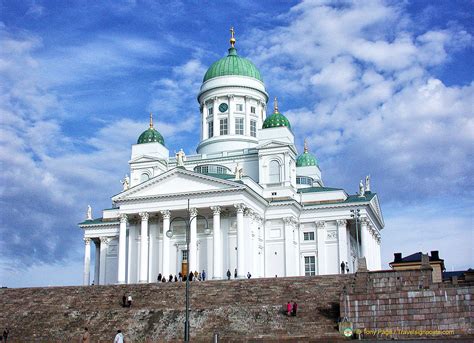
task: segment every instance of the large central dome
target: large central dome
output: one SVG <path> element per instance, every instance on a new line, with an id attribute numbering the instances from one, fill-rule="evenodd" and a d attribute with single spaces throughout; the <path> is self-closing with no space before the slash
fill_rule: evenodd
<path id="1" fill-rule="evenodd" d="M 252 62 L 242 57 L 238 56 L 237 51 L 234 47 L 231 47 L 227 56 L 213 63 L 207 71 L 204 77 L 203 82 L 216 77 L 222 76 L 233 75 L 246 76 L 251 77 L 263 82 L 260 72 Z"/>

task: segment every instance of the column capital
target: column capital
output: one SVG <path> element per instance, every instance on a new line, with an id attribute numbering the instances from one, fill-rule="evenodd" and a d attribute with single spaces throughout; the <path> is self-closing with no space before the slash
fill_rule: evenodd
<path id="1" fill-rule="evenodd" d="M 214 215 L 217 215 L 221 213 L 221 207 L 219 206 L 211 206 L 210 208 L 213 212 Z"/>
<path id="2" fill-rule="evenodd" d="M 123 213 L 121 213 L 120 216 L 120 222 L 122 223 L 126 223 L 128 222 L 128 218 L 127 214 Z"/>
<path id="3" fill-rule="evenodd" d="M 369 221 L 367 217 L 362 217 L 359 219 L 361 224 L 364 225 L 370 224 L 369 223 Z"/>
<path id="4" fill-rule="evenodd" d="M 286 225 L 296 225 L 297 221 L 293 216 L 288 216 L 290 217 L 284 217 L 283 220 Z"/>
<path id="5" fill-rule="evenodd" d="M 249 208 L 245 208 L 244 211 L 244 216 L 247 216 L 248 217 L 253 215 L 253 210 L 252 210 Z"/>
<path id="6" fill-rule="evenodd" d="M 336 221 L 338 222 L 337 223 L 338 227 L 342 226 L 346 226 L 347 224 L 347 220 L 345 219 L 340 219 Z"/>
<path id="7" fill-rule="evenodd" d="M 83 238 L 85 245 L 90 245 L 91 239 L 92 238 L 86 237 Z"/>
<path id="8" fill-rule="evenodd" d="M 148 221 L 149 217 L 149 213 L 147 212 L 140 212 L 139 214 L 143 222 L 144 221 Z"/>
<path id="9" fill-rule="evenodd" d="M 324 221 L 318 221 L 317 220 L 316 225 L 318 229 L 322 229 L 325 228 L 326 224 L 326 222 Z"/>
<path id="10" fill-rule="evenodd" d="M 111 238 L 109 237 L 101 237 L 99 238 L 102 245 L 103 244 L 108 245 L 108 244 L 111 240 Z"/>
<path id="11" fill-rule="evenodd" d="M 246 208 L 244 204 L 242 203 L 236 203 L 238 204 L 234 204 L 234 206 L 236 209 L 238 213 L 243 213 L 244 209 Z"/>
<path id="12" fill-rule="evenodd" d="M 190 207 L 189 212 L 190 217 L 196 217 L 198 215 L 198 211 L 197 208 L 191 208 Z"/>
<path id="13" fill-rule="evenodd" d="M 170 217 L 170 211 L 168 210 L 164 210 L 160 211 L 160 212 L 164 219 L 169 219 Z"/>

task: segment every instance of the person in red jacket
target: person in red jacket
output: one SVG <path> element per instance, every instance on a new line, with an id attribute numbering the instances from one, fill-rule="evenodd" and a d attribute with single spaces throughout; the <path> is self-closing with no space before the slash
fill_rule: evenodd
<path id="1" fill-rule="evenodd" d="M 287 316 L 290 316 L 292 311 L 292 307 L 291 302 L 288 302 L 287 305 Z"/>

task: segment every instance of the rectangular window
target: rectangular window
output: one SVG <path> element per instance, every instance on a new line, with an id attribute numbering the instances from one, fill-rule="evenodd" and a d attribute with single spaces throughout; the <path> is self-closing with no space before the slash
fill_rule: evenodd
<path id="1" fill-rule="evenodd" d="M 305 232 L 303 233 L 304 235 L 304 241 L 314 241 L 315 239 L 315 237 L 314 232 Z"/>
<path id="2" fill-rule="evenodd" d="M 306 256 L 304 257 L 305 269 L 305 276 L 309 276 L 316 275 L 315 270 L 315 256 Z"/>
<path id="3" fill-rule="evenodd" d="M 209 107 L 208 110 L 208 115 L 213 115 L 213 107 Z"/>
<path id="4" fill-rule="evenodd" d="M 235 133 L 238 135 L 243 135 L 244 133 L 244 118 L 235 118 Z"/>
<path id="5" fill-rule="evenodd" d="M 228 125 L 227 118 L 225 118 L 220 120 L 220 135 L 227 135 L 228 133 Z"/>
<path id="6" fill-rule="evenodd" d="M 255 120 L 251 120 L 250 123 L 250 134 L 252 137 L 256 137 L 256 122 Z"/>
<path id="7" fill-rule="evenodd" d="M 256 108 L 253 106 L 251 106 L 251 113 L 254 114 L 256 113 Z"/>
<path id="8" fill-rule="evenodd" d="M 188 253 L 188 251 L 186 250 L 182 250 L 182 259 L 183 261 L 187 261 Z"/>
<path id="9" fill-rule="evenodd" d="M 213 121 L 209 121 L 208 124 L 208 138 L 209 138 L 213 137 L 214 129 Z"/>
<path id="10" fill-rule="evenodd" d="M 243 104 L 236 104 L 236 111 L 241 112 L 243 112 Z"/>

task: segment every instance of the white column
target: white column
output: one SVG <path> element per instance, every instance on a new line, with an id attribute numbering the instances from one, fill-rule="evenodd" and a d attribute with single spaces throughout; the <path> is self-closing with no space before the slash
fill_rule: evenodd
<path id="1" fill-rule="evenodd" d="M 368 262 L 368 254 L 369 248 L 368 243 L 369 237 L 368 226 L 368 222 L 367 218 L 362 218 L 360 219 L 361 237 L 361 248 L 360 257 L 365 257 L 367 262 Z M 367 266 L 370 271 L 368 264 Z"/>
<path id="2" fill-rule="evenodd" d="M 234 95 L 228 95 L 228 121 L 228 134 L 231 135 L 235 135 L 235 117 L 234 113 L 235 109 L 234 100 Z"/>
<path id="3" fill-rule="evenodd" d="M 165 211 L 161 211 L 161 213 L 163 217 L 163 239 L 162 244 L 163 242 L 162 251 L 162 267 L 161 271 L 162 275 L 168 277 L 170 273 L 170 239 L 166 234 L 167 232 L 170 228 L 170 211 L 168 210 L 163 210 Z"/>
<path id="4" fill-rule="evenodd" d="M 251 115 L 249 105 L 249 101 L 247 100 L 251 99 L 247 96 L 244 96 L 244 124 L 245 126 L 244 131 L 244 135 L 249 136 L 250 136 L 250 119 Z"/>
<path id="5" fill-rule="evenodd" d="M 285 276 L 294 276 L 295 274 L 293 268 L 294 262 L 292 257 L 294 256 L 293 251 L 293 231 L 295 218 L 291 217 L 287 217 L 283 218 L 284 224 L 284 232 L 285 264 Z"/>
<path id="6" fill-rule="evenodd" d="M 245 253 L 244 240 L 243 213 L 245 208 L 244 204 L 236 204 L 234 205 L 237 210 L 237 274 L 239 278 L 245 278 Z"/>
<path id="7" fill-rule="evenodd" d="M 144 283 L 148 282 L 148 224 L 149 214 L 146 212 L 139 213 L 141 220 L 141 228 L 140 251 L 140 271 L 139 282 Z"/>
<path id="8" fill-rule="evenodd" d="M 213 100 L 213 127 L 214 133 L 213 137 L 215 137 L 219 136 L 220 132 L 220 122 L 218 119 L 218 104 L 217 97 L 214 97 Z"/>
<path id="9" fill-rule="evenodd" d="M 202 104 L 201 108 L 200 108 L 202 112 L 201 119 L 202 117 L 201 128 L 202 132 L 201 133 L 201 140 L 204 140 L 208 138 L 207 135 L 207 119 L 206 121 L 207 115 L 207 108 L 205 100 Z"/>
<path id="10" fill-rule="evenodd" d="M 344 263 L 348 262 L 347 247 L 347 242 L 348 238 L 347 233 L 347 220 L 343 219 L 341 220 L 337 220 L 338 232 L 338 254 L 339 258 L 338 263 L 338 269 L 340 274 L 341 272 L 341 263 L 344 262 Z"/>
<path id="11" fill-rule="evenodd" d="M 325 265 L 326 261 L 325 252 L 325 245 L 326 231 L 325 229 L 326 225 L 325 221 L 318 221 L 317 223 L 316 221 L 317 237 L 317 244 L 318 252 L 317 257 L 318 271 L 318 275 L 322 275 L 326 274 L 326 270 Z"/>
<path id="12" fill-rule="evenodd" d="M 106 283 L 106 257 L 108 245 L 110 238 L 106 237 L 100 237 L 100 259 L 99 276 L 99 280 L 98 284 L 103 285 L 107 284 Z"/>
<path id="13" fill-rule="evenodd" d="M 149 282 L 155 282 L 157 279 L 157 271 L 158 251 L 157 240 L 158 222 L 151 223 L 149 220 L 149 242 L 148 255 L 149 253 L 148 259 L 149 263 L 148 268 L 148 276 Z"/>
<path id="14" fill-rule="evenodd" d="M 84 238 L 85 247 L 84 258 L 84 266 L 83 285 L 85 285 L 86 286 L 90 284 L 90 260 L 91 256 L 90 243 L 90 238 Z"/>
<path id="15" fill-rule="evenodd" d="M 210 208 L 213 212 L 213 279 L 222 279 L 222 258 L 223 260 L 222 251 L 221 237 L 220 220 L 220 215 L 221 209 L 218 205 Z"/>
<path id="16" fill-rule="evenodd" d="M 189 210 L 190 230 L 190 235 L 189 239 L 190 243 L 189 245 L 188 260 L 188 265 L 189 269 L 188 272 L 192 272 L 197 271 L 197 219 L 196 217 L 198 213 L 196 208 L 192 208 Z"/>
<path id="17" fill-rule="evenodd" d="M 100 245 L 99 241 L 96 240 L 94 241 L 95 245 L 95 258 L 94 277 L 94 283 L 98 285 L 99 284 L 100 272 Z"/>
<path id="18" fill-rule="evenodd" d="M 121 214 L 120 218 L 119 241 L 119 245 L 118 268 L 118 284 L 126 284 L 126 241 L 127 219 L 127 214 Z"/>
<path id="19" fill-rule="evenodd" d="M 381 256 L 381 237 L 379 233 L 377 236 L 376 248 L 377 250 L 377 269 L 380 270 L 382 269 Z"/>
<path id="20" fill-rule="evenodd" d="M 375 237 L 376 231 L 375 233 L 375 229 L 371 223 L 369 227 L 370 233 L 370 265 L 372 270 L 376 270 L 376 257 L 375 255 L 376 251 L 375 244 Z"/>

